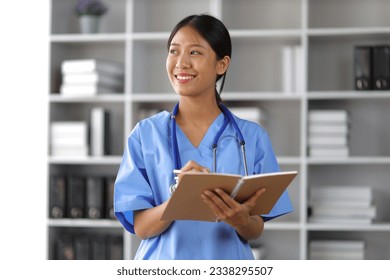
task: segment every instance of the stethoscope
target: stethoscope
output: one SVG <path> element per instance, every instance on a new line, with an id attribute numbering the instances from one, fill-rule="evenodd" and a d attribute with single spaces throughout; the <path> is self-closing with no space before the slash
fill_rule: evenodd
<path id="1" fill-rule="evenodd" d="M 245 173 L 246 177 L 248 174 L 247 162 L 246 158 L 245 143 L 243 136 L 231 112 L 221 102 L 218 105 L 224 115 L 224 123 L 216 135 L 214 139 L 212 147 L 213 153 L 213 168 L 212 172 L 215 173 L 217 169 L 217 161 L 216 157 L 217 149 L 217 144 L 221 136 L 230 121 L 234 128 L 235 128 L 241 149 L 242 154 Z M 181 169 L 181 162 L 176 134 L 176 118 L 179 107 L 179 103 L 177 103 L 174 108 L 171 115 L 171 143 L 173 154 L 175 170 Z M 176 190 L 177 184 L 177 176 L 175 182 L 170 185 L 170 195 Z"/>

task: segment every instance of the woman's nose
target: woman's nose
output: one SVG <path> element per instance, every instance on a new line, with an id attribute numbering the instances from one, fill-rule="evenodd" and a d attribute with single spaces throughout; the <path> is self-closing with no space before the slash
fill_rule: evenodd
<path id="1" fill-rule="evenodd" d="M 176 65 L 176 68 L 181 69 L 187 69 L 191 67 L 191 63 L 188 55 L 184 54 L 181 54 L 178 58 Z"/>

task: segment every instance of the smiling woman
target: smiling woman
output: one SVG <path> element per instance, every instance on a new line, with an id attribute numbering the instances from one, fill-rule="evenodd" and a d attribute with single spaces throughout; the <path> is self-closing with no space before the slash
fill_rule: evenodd
<path id="1" fill-rule="evenodd" d="M 161 217 L 171 196 L 170 186 L 176 182 L 173 171 L 179 169 L 180 173 L 191 172 L 214 172 L 246 175 L 280 171 L 267 131 L 258 124 L 239 118 L 231 113 L 223 103 L 220 97 L 227 71 L 231 62 L 231 39 L 228 31 L 220 19 L 207 15 L 192 15 L 179 22 L 173 30 L 167 43 L 168 52 L 166 62 L 166 70 L 173 88 L 180 99 L 171 113 L 165 111 L 157 114 L 138 123 L 130 134 L 115 184 L 114 208 L 117 218 L 129 232 L 137 234 L 142 240 L 136 255 L 135 259 L 254 259 L 248 240 L 259 238 L 264 228 L 264 222 L 292 211 L 292 206 L 287 192 L 284 193 L 269 214 L 260 216 L 249 214 L 264 190 L 259 190 L 254 196 L 242 203 L 238 203 L 226 193 L 218 189 L 204 192 L 201 196 L 204 202 L 221 222 L 217 223 L 194 221 L 162 221 Z M 221 80 L 219 91 L 216 84 Z"/>

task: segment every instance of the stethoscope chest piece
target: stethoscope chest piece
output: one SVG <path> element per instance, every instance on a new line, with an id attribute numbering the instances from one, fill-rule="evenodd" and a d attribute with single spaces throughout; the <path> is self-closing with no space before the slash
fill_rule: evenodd
<path id="1" fill-rule="evenodd" d="M 175 191 L 177 187 L 177 183 L 172 183 L 169 188 L 169 191 L 170 195 L 174 195 L 173 194 Z"/>

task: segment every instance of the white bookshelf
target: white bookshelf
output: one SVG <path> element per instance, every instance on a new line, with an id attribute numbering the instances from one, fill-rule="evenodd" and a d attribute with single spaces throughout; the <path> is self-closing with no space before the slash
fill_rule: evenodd
<path id="1" fill-rule="evenodd" d="M 263 125 L 269 133 L 282 170 L 298 170 L 299 174 L 289 189 L 295 212 L 267 223 L 263 236 L 252 243 L 265 246 L 268 259 L 307 259 L 309 240 L 326 239 L 357 239 L 366 241 L 366 259 L 390 259 L 390 246 L 387 241 L 390 237 L 390 209 L 387 202 L 390 197 L 390 143 L 390 91 L 353 91 L 353 46 L 359 44 L 379 44 L 390 43 L 390 18 L 385 11 L 390 11 L 390 2 L 378 0 L 341 0 L 337 1 L 307 0 L 204 0 L 197 1 L 179 0 L 123 0 L 105 1 L 109 6 L 109 10 L 102 23 L 101 34 L 78 34 L 77 19 L 73 12 L 74 1 L 51 0 L 50 69 L 49 103 L 50 111 L 50 121 L 86 119 L 88 110 L 94 106 L 103 106 L 113 111 L 113 132 L 115 139 L 112 144 L 113 155 L 107 157 L 65 158 L 48 157 L 49 174 L 65 173 L 116 175 L 128 134 L 139 119 L 138 112 L 143 109 L 160 109 L 171 110 L 178 98 L 171 88 L 165 69 L 166 43 L 171 28 L 183 17 L 195 13 L 208 13 L 218 16 L 230 30 L 233 43 L 232 65 L 228 72 L 224 92 L 222 97 L 228 106 L 259 106 L 267 116 Z M 311 186 L 317 184 L 373 185 L 379 215 L 373 224 L 365 225 L 313 224 L 308 222 L 308 194 Z M 123 62 L 125 66 L 125 84 L 123 93 L 109 94 L 85 98 L 64 98 L 58 94 L 61 81 L 60 65 L 63 60 L 101 57 Z M 309 158 L 307 151 L 307 118 L 309 109 L 346 109 L 351 113 L 350 144 L 350 156 L 346 158 Z M 125 231 L 116 221 L 90 221 L 86 219 L 74 220 L 70 219 L 56 220 L 47 218 L 47 227 L 49 236 L 47 258 L 52 259 L 54 255 L 53 245 L 58 234 L 64 232 L 104 231 L 123 235 L 124 259 L 130 259 L 134 256 L 139 240 Z M 282 46 L 297 45 L 303 48 L 302 66 L 304 88 L 301 92 L 288 94 L 282 92 Z"/>

